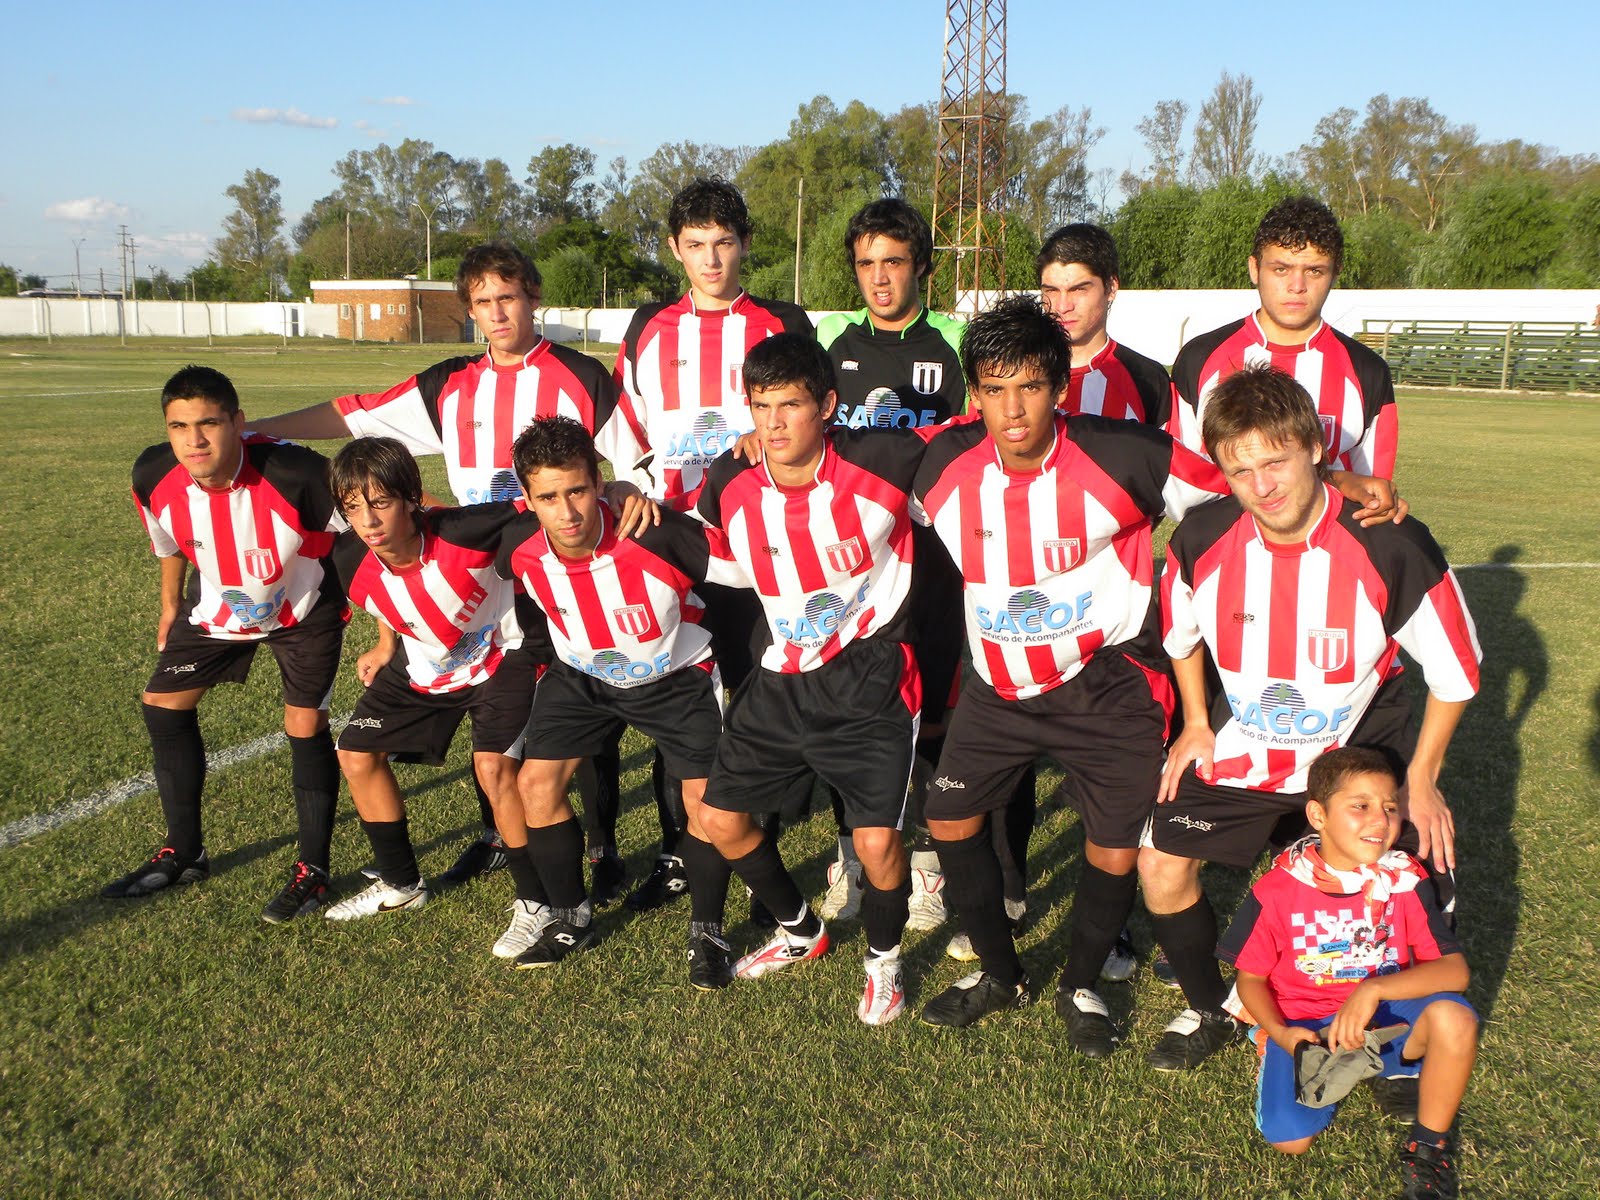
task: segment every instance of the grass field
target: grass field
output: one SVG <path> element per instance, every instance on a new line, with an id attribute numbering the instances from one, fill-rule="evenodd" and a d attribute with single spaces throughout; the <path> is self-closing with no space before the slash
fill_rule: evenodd
<path id="1" fill-rule="evenodd" d="M 1149 1072 L 1141 1055 L 1181 1004 L 1144 971 L 1106 996 L 1129 1027 L 1127 1047 L 1103 1065 L 1073 1059 L 1049 1003 L 963 1032 L 932 1030 L 909 1017 L 878 1031 L 856 1022 L 861 933 L 845 924 L 833 956 L 775 979 L 701 996 L 684 984 L 684 911 L 601 918 L 602 946 L 552 972 L 512 972 L 486 952 L 505 924 L 510 882 L 502 875 L 441 895 L 423 913 L 338 927 L 316 918 L 268 928 L 256 914 L 280 884 L 293 846 L 286 751 L 211 775 L 205 817 L 215 873 L 209 883 L 129 904 L 99 901 L 98 887 L 157 845 L 160 811 L 153 793 L 0 851 L 0 1196 L 777 1196 L 1368 1197 L 1394 1194 L 1393 1157 L 1400 1132 L 1359 1092 L 1307 1158 L 1281 1161 L 1252 1130 L 1252 1056 L 1239 1050 L 1182 1078 Z M 1600 571 L 1544 564 L 1600 562 L 1600 404 L 1571 398 L 1404 394 L 1401 487 L 1457 564 L 1500 564 L 1461 572 L 1485 650 L 1484 687 L 1457 737 L 1443 783 L 1460 823 L 1461 924 L 1475 972 L 1470 995 L 1485 1017 L 1480 1065 L 1461 1120 L 1465 1193 L 1485 1197 L 1593 1196 L 1600 1166 L 1597 1035 L 1600 818 Z M 0 827 L 91 795 L 148 768 L 136 696 L 151 661 L 157 575 L 127 493 L 128 465 L 161 434 L 157 390 L 173 368 L 198 357 L 233 376 L 249 412 L 263 415 L 392 382 L 442 356 L 441 349 L 281 345 L 268 339 L 220 346 L 0 341 L 0 667 L 11 684 L 0 741 Z M 1076 817 L 1049 801 L 1037 836 L 1024 958 L 1048 1000 L 1083 848 Z M 477 824 L 471 789 L 459 767 L 405 775 L 424 873 L 445 868 Z M 245 688 L 218 689 L 201 712 L 213 752 L 277 729 L 275 672 L 265 664 Z M 627 743 L 623 848 L 635 878 L 647 868 L 652 817 L 643 744 Z M 907 945 L 913 1005 L 965 972 L 943 956 L 944 930 Z M 833 833 L 825 818 L 784 834 L 802 884 L 819 893 Z M 354 889 L 368 850 L 346 801 L 333 846 L 337 888 Z M 1222 871 L 1208 879 L 1230 907 L 1247 881 Z M 348 712 L 354 685 L 344 679 L 333 708 Z M 371 626 L 356 622 L 350 644 L 364 648 Z"/>

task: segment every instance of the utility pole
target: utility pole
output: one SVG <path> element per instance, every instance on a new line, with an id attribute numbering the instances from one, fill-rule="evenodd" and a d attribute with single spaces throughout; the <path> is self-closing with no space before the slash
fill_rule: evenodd
<path id="1" fill-rule="evenodd" d="M 351 277 L 351 221 L 349 209 L 347 205 L 345 216 L 345 262 L 344 279 L 348 281 Z"/>
<path id="2" fill-rule="evenodd" d="M 133 329 L 137 336 L 139 325 L 138 317 L 139 313 L 137 290 L 136 242 L 129 238 L 129 253 L 132 266 L 132 276 L 134 292 L 133 301 Z"/>
<path id="3" fill-rule="evenodd" d="M 414 201 L 410 205 L 417 208 L 425 217 L 426 267 L 425 278 L 431 281 L 431 226 L 432 216 L 440 206 L 437 202 L 432 209 L 426 209 L 420 202 Z"/>
<path id="4" fill-rule="evenodd" d="M 81 246 L 87 238 L 80 237 L 73 239 L 75 260 L 74 284 L 76 296 L 81 299 Z"/>
<path id="5" fill-rule="evenodd" d="M 804 176 L 800 176 L 797 193 L 796 239 L 794 278 L 794 303 L 798 306 L 801 302 L 802 225 L 803 208 Z"/>

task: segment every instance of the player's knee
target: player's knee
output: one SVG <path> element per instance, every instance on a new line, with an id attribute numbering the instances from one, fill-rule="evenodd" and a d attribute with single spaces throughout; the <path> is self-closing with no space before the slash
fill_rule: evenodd
<path id="1" fill-rule="evenodd" d="M 1171 904 L 1182 897 L 1197 877 L 1199 864 L 1193 860 L 1176 857 L 1150 847 L 1144 847 L 1138 852 L 1137 867 L 1140 883 L 1145 895 L 1147 904 L 1153 904 L 1161 911 L 1170 911 Z"/>
<path id="2" fill-rule="evenodd" d="M 287 736 L 301 738 L 312 737 L 328 727 L 328 714 L 326 710 L 286 705 L 284 711 L 284 728 Z"/>
<path id="3" fill-rule="evenodd" d="M 1462 1050 L 1476 1044 L 1479 1024 L 1476 1013 L 1468 1007 L 1453 1000 L 1436 1000 L 1425 1008 L 1419 1017 L 1418 1026 L 1425 1028 L 1429 1049 Z"/>
<path id="4" fill-rule="evenodd" d="M 376 772 L 384 763 L 384 755 L 378 752 L 345 749 L 339 748 L 336 752 L 341 772 L 349 779 L 364 780 Z"/>
<path id="5" fill-rule="evenodd" d="M 1314 1137 L 1306 1137 L 1289 1141 L 1270 1143 L 1274 1149 L 1284 1154 L 1294 1156 L 1302 1155 L 1308 1151 L 1314 1141 Z"/>

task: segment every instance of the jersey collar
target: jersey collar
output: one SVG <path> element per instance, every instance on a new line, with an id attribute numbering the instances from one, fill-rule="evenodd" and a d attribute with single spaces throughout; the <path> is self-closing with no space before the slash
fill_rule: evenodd
<path id="1" fill-rule="evenodd" d="M 871 317 L 870 310 L 864 308 L 860 310 L 864 318 L 862 322 L 872 337 L 880 337 L 886 339 L 905 340 L 914 333 L 920 332 L 920 328 L 927 325 L 928 308 L 921 306 L 918 312 L 908 324 L 899 330 L 883 330 L 876 326 Z"/>
<path id="2" fill-rule="evenodd" d="M 741 313 L 749 302 L 749 293 L 742 289 L 726 308 L 700 310 L 695 303 L 692 291 L 685 293 L 683 301 L 689 312 L 704 319 L 717 319 L 727 315 Z"/>
<path id="3" fill-rule="evenodd" d="M 1318 341 L 1330 327 L 1326 322 L 1319 317 L 1318 325 L 1301 343 L 1295 344 L 1274 343 L 1267 337 L 1258 320 L 1258 310 L 1251 313 L 1247 319 L 1247 323 L 1253 333 L 1255 341 L 1264 347 L 1283 353 L 1298 353 L 1313 347 L 1313 343 Z"/>
<path id="4" fill-rule="evenodd" d="M 1339 518 L 1344 500 L 1342 494 L 1331 484 L 1323 480 L 1324 509 L 1304 541 L 1295 543 L 1281 543 L 1270 541 L 1263 536 L 1253 517 L 1249 517 L 1253 536 L 1269 554 L 1282 557 L 1296 557 L 1310 550 L 1319 548 L 1326 543 Z"/>
<path id="5" fill-rule="evenodd" d="M 503 372 L 518 372 L 532 365 L 536 359 L 546 351 L 549 345 L 548 339 L 540 335 L 534 345 L 523 357 L 520 363 L 509 365 L 503 365 L 496 362 L 493 357 L 492 353 L 486 351 L 485 356 L 492 370 Z"/>

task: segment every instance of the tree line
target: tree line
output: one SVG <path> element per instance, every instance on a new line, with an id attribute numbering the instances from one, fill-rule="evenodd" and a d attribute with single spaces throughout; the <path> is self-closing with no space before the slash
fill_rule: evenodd
<path id="1" fill-rule="evenodd" d="M 1006 95 L 1006 282 L 1031 284 L 1033 255 L 1048 231 L 1072 220 L 1095 220 L 1111 228 L 1122 248 L 1122 285 L 1137 288 L 1246 287 L 1245 250 L 1260 215 L 1280 197 L 1309 191 L 1331 205 L 1345 226 L 1345 287 L 1600 287 L 1600 159 L 1516 141 L 1485 142 L 1417 97 L 1374 96 L 1361 112 L 1344 106 L 1323 117 L 1296 152 L 1270 158 L 1255 145 L 1261 98 L 1249 76 L 1226 73 L 1194 112 L 1184 99 L 1161 100 L 1136 127 L 1150 161 L 1142 172 L 1089 169 L 1089 156 L 1106 132 L 1086 106 L 1034 117 L 1022 95 Z M 860 303 L 840 247 L 849 215 L 872 198 L 898 194 L 931 215 L 938 120 L 934 104 L 908 105 L 891 114 L 819 96 L 800 105 L 784 136 L 759 148 L 670 141 L 633 165 L 620 156 L 602 166 L 593 151 L 573 144 L 551 145 L 530 156 L 520 173 L 503 159 L 458 158 L 417 138 L 350 152 L 331 167 L 336 184 L 291 229 L 283 216 L 278 177 L 258 167 L 226 191 L 234 204 L 208 261 L 169 287 L 205 300 L 308 294 L 311 279 L 426 277 L 449 280 L 466 248 L 487 238 L 508 238 L 528 251 L 542 269 L 547 304 L 627 306 L 677 295 L 681 281 L 664 240 L 671 194 L 696 175 L 721 175 L 737 183 L 749 203 L 755 232 L 744 280 L 752 293 L 786 299 L 794 294 L 796 223 L 802 244 L 801 299 L 813 308 L 848 308 Z"/>

